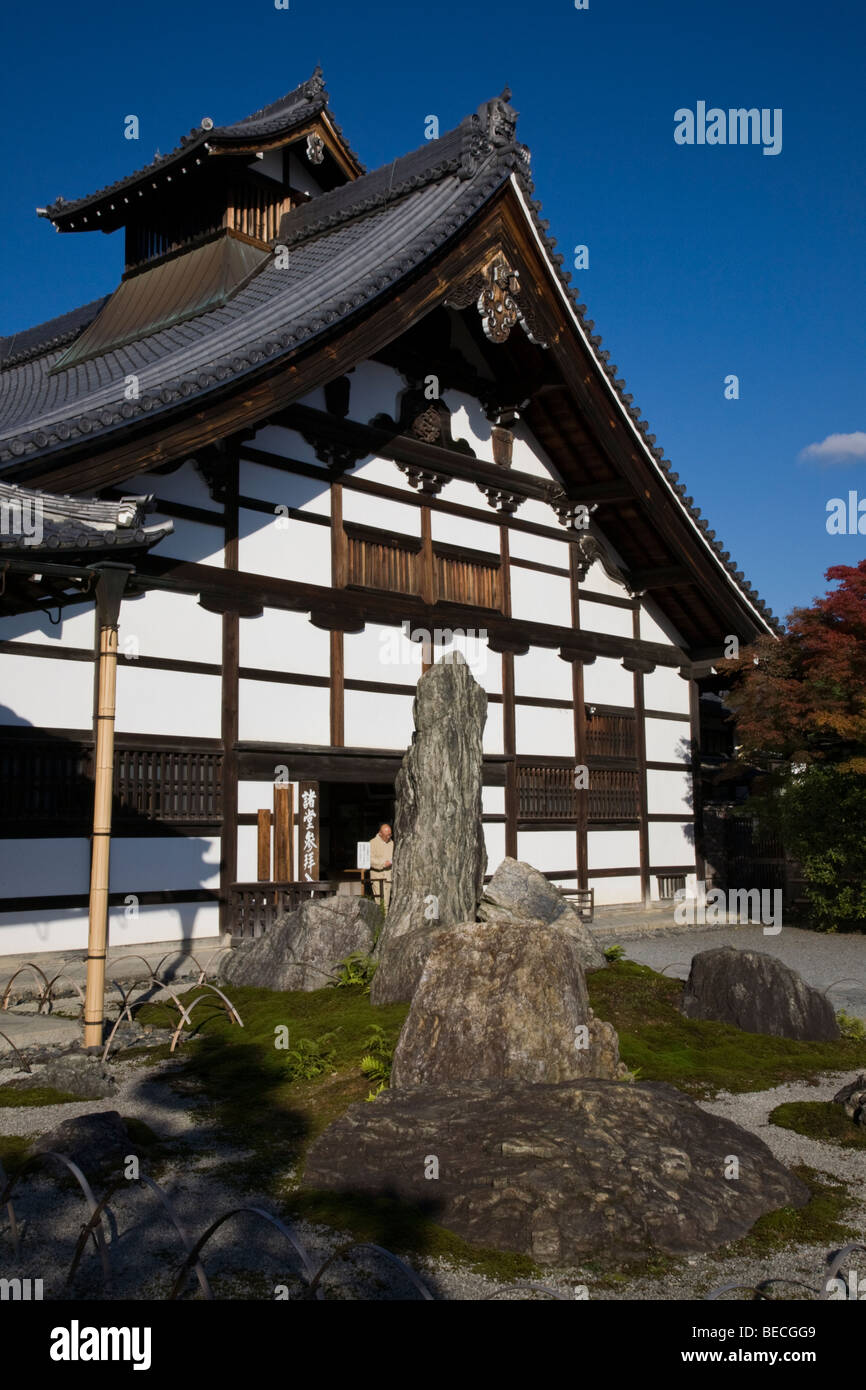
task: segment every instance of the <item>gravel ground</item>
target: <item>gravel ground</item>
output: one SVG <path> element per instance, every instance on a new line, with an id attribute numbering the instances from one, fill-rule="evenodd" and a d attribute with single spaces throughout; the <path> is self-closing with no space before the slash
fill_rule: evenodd
<path id="1" fill-rule="evenodd" d="M 693 954 L 726 945 L 772 954 L 799 973 L 806 982 L 822 990 L 828 989 L 834 1007 L 866 1020 L 866 935 L 828 935 L 785 926 L 777 936 L 764 935 L 761 926 L 743 925 L 659 933 L 631 940 L 625 930 L 617 939 L 623 942 L 628 958 L 649 966 L 673 976 L 686 979 Z"/>
<path id="2" fill-rule="evenodd" d="M 85 1255 L 71 1291 L 63 1284 L 86 1209 L 80 1193 L 46 1177 L 29 1177 L 14 1196 L 23 1238 L 21 1264 L 14 1262 L 7 1213 L 0 1213 L 0 1275 L 44 1279 L 46 1297 L 166 1299 L 182 1255 L 182 1243 L 152 1194 L 132 1182 L 112 1199 L 111 1233 L 112 1289 L 106 1293 L 93 1245 Z M 244 1150 L 218 1147 L 216 1133 L 195 1096 L 178 1094 L 157 1077 L 183 1064 L 169 1061 L 152 1070 L 116 1063 L 119 1089 L 111 1098 L 33 1109 L 0 1107 L 0 1134 L 41 1134 L 65 1118 L 110 1109 L 143 1119 L 160 1137 L 183 1141 L 183 1152 L 159 1178 L 184 1229 L 195 1239 L 221 1214 L 248 1204 L 275 1212 L 274 1199 L 259 1192 L 240 1193 L 219 1176 L 224 1163 L 245 1158 Z M 544 1271 L 538 1281 L 561 1298 L 672 1300 L 703 1298 L 710 1289 L 735 1280 L 750 1284 L 767 1277 L 797 1278 L 818 1287 L 829 1253 L 824 1247 L 803 1246 L 760 1259 L 720 1259 L 711 1255 L 683 1260 L 663 1276 L 610 1283 L 581 1268 Z M 247 1213 L 224 1224 L 209 1243 L 202 1257 L 215 1297 L 273 1299 L 282 1288 L 291 1296 L 300 1292 L 299 1263 L 284 1236 L 260 1218 Z M 767 1124 L 769 1112 L 784 1100 L 828 1099 L 850 1076 L 832 1073 L 815 1085 L 792 1084 L 757 1093 L 718 1096 L 704 1107 L 757 1132 L 779 1158 L 789 1165 L 804 1163 L 845 1180 L 866 1193 L 866 1154 L 847 1152 Z M 337 1258 L 322 1280 L 327 1298 L 393 1301 L 421 1296 L 407 1274 L 380 1254 L 356 1252 L 346 1259 Z M 545 1295 L 517 1284 L 508 1286 L 441 1259 L 415 1258 L 410 1262 L 435 1300 L 529 1299 Z M 302 1222 L 291 1227 L 315 1270 L 346 1241 L 343 1235 Z M 866 1205 L 853 1206 L 848 1218 L 866 1242 Z M 194 1275 L 189 1277 L 183 1297 L 201 1297 Z M 796 1289 L 785 1290 L 784 1296 L 797 1296 Z"/>

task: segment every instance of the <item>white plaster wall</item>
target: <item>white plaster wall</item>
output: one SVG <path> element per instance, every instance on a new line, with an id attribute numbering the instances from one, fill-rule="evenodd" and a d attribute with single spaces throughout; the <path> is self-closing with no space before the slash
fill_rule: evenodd
<path id="1" fill-rule="evenodd" d="M 189 563 L 206 564 L 221 568 L 224 564 L 224 553 L 223 549 L 224 533 L 222 526 L 200 523 L 172 517 L 173 531 L 158 544 L 156 552 L 161 559 L 168 558 Z"/>
<path id="2" fill-rule="evenodd" d="M 577 844 L 575 829 L 520 831 L 518 835 L 518 859 L 527 862 L 542 873 L 568 869 L 576 863 Z"/>
<path id="3" fill-rule="evenodd" d="M 239 494 L 268 503 L 275 507 L 279 505 L 322 516 L 330 516 L 330 481 L 327 476 L 320 480 L 251 462 L 241 457 L 239 464 Z"/>
<path id="4" fill-rule="evenodd" d="M 17 838 L 0 841 L 0 898 L 19 897 L 40 897 L 61 894 L 81 894 L 89 891 L 90 849 L 89 839 L 81 837 L 64 837 L 60 838 Z"/>
<path id="5" fill-rule="evenodd" d="M 611 579 L 601 562 L 597 560 L 589 567 L 586 578 L 580 586 L 581 598 L 585 587 L 585 590 L 627 599 L 628 595 L 625 586 Z"/>
<path id="6" fill-rule="evenodd" d="M 208 675 L 148 669 L 128 660 L 118 664 L 116 729 L 118 733 L 146 733 L 186 737 L 219 738 L 221 729 L 221 677 Z"/>
<path id="7" fill-rule="evenodd" d="M 0 640 L 17 641 L 53 648 L 81 648 L 92 651 L 94 646 L 95 619 L 93 602 L 89 601 L 83 604 L 68 606 L 61 610 L 61 622 L 53 625 L 45 613 L 18 614 L 0 619 Z M 0 657 L 0 670 L 2 670 L 3 657 Z"/>
<path id="8" fill-rule="evenodd" d="M 487 873 L 493 873 L 505 856 L 505 824 L 497 823 L 492 824 L 488 823 L 483 826 L 485 844 L 487 855 Z"/>
<path id="9" fill-rule="evenodd" d="M 590 830 L 587 835 L 588 855 L 588 866 L 590 870 L 598 869 L 619 868 L 628 869 L 639 865 L 640 857 L 639 832 L 635 830 Z"/>
<path id="10" fill-rule="evenodd" d="M 651 762 L 683 762 L 689 759 L 690 725 L 685 721 L 647 718 L 645 722 L 646 730 L 646 759 Z"/>
<path id="11" fill-rule="evenodd" d="M 560 757 L 567 760 L 575 757 L 574 717 L 572 710 L 554 709 L 515 705 L 516 752 L 521 757 L 536 755 Z"/>
<path id="12" fill-rule="evenodd" d="M 177 660 L 196 661 L 222 664 L 222 623 L 219 615 L 206 611 L 198 603 L 195 595 L 178 594 L 162 590 L 150 590 L 139 598 L 122 601 L 118 639 L 120 660 L 127 663 L 134 654 Z"/>
<path id="13" fill-rule="evenodd" d="M 143 473 L 122 483 L 124 495 L 152 495 L 166 501 L 176 502 L 214 512 L 216 516 L 222 518 L 223 506 L 213 500 L 205 480 L 190 457 L 174 472 L 165 474 Z M 159 518 L 160 514 L 156 513 L 148 518 L 148 524 Z"/>
<path id="14" fill-rule="evenodd" d="M 687 773 L 648 769 L 647 776 L 648 813 L 653 814 L 682 814 L 688 816 L 692 816 L 691 797 L 691 776 Z"/>
<path id="15" fill-rule="evenodd" d="M 314 449 L 297 431 L 288 429 L 282 426 L 268 425 L 257 431 L 250 444 L 257 449 L 277 454 L 285 458 L 312 464 L 326 471 L 327 464 L 316 458 Z"/>
<path id="16" fill-rule="evenodd" d="M 497 515 L 491 510 L 489 523 L 469 517 L 458 516 L 433 510 L 431 514 L 431 532 L 433 540 L 457 546 L 462 546 L 498 557 L 500 553 L 499 529 Z M 459 481 L 452 481 L 446 485 L 443 496 L 447 501 L 476 508 L 486 505 L 482 494 L 472 485 Z"/>
<path id="17" fill-rule="evenodd" d="M 517 515 L 521 521 L 556 530 L 560 530 L 560 524 L 554 511 L 547 503 L 529 498 L 521 502 Z M 565 528 L 561 528 L 564 536 L 566 534 Z"/>
<path id="18" fill-rule="evenodd" d="M 253 781 L 249 780 L 240 780 L 238 784 L 238 814 L 256 813 L 260 809 L 273 809 L 274 784 L 272 780 Z M 274 763 L 275 769 L 279 761 L 275 756 Z M 250 827 L 239 827 L 239 831 L 245 829 Z M 254 834 L 256 828 L 252 827 Z"/>
<path id="19" fill-rule="evenodd" d="M 352 477 L 383 485 L 403 491 L 408 495 L 418 495 L 416 490 L 412 488 L 406 476 L 394 461 L 378 457 L 372 457 L 357 464 L 352 470 Z"/>
<path id="20" fill-rule="evenodd" d="M 330 528 L 306 522 L 283 514 L 270 518 L 265 514 L 242 508 L 239 513 L 239 569 L 244 572 L 328 587 L 331 582 L 331 547 Z"/>
<path id="21" fill-rule="evenodd" d="M 680 633 L 652 599 L 645 598 L 641 601 L 640 616 L 640 633 L 642 639 L 683 647 L 684 643 Z"/>
<path id="22" fill-rule="evenodd" d="M 488 703 L 486 721 L 483 734 L 483 752 L 488 753 L 500 753 L 504 752 L 503 735 L 503 713 L 501 704 Z"/>
<path id="23" fill-rule="evenodd" d="M 456 390 L 443 391 L 442 399 L 452 414 L 452 437 L 456 440 L 466 440 L 479 459 L 488 462 L 493 462 L 491 431 L 492 427 L 479 401 L 473 397 Z"/>
<path id="24" fill-rule="evenodd" d="M 549 457 L 523 421 L 518 421 L 511 427 L 514 438 L 512 456 L 512 467 L 518 470 L 535 476 L 560 482 L 560 478 Z M 553 517 L 552 509 L 548 509 L 548 516 Z"/>
<path id="25" fill-rule="evenodd" d="M 316 687 L 240 679 L 239 684 L 239 740 L 328 746 L 330 742 L 329 692 L 326 687 Z"/>
<path id="26" fill-rule="evenodd" d="M 133 894 L 147 892 L 219 887 L 220 836 L 202 836 L 170 835 L 157 837 L 129 838 L 114 836 L 112 840 L 110 866 L 110 892 L 115 893 Z"/>
<path id="27" fill-rule="evenodd" d="M 375 694 L 361 691 L 346 690 L 344 696 L 345 746 L 391 749 L 405 751 L 411 741 L 414 728 L 412 717 L 412 695 Z"/>
<path id="28" fill-rule="evenodd" d="M 510 570 L 512 613 L 514 618 L 534 621 L 556 626 L 571 627 L 571 592 L 569 578 L 512 566 Z"/>
<path id="29" fill-rule="evenodd" d="M 109 910 L 109 961 L 140 945 L 152 942 L 208 942 L 214 949 L 218 943 L 219 919 L 218 904 L 213 903 L 143 906 L 135 919 L 126 918 L 123 907 Z M 88 912 L 86 908 L 77 909 L 36 911 L 12 914 L 0 913 L 0 956 L 15 954 L 34 956 L 46 952 L 82 950 L 86 948 L 88 935 Z"/>
<path id="30" fill-rule="evenodd" d="M 109 916 L 109 959 L 148 942 L 200 942 L 215 951 L 219 941 L 219 905 L 215 902 L 159 904 L 141 906 L 136 917 L 128 918 L 122 908 L 111 909 Z M 202 964 L 206 966 L 209 956 L 196 953 Z M 78 944 L 86 945 L 86 922 L 83 941 Z"/>
<path id="31" fill-rule="evenodd" d="M 401 628 L 368 623 L 363 633 L 344 635 L 344 674 L 346 679 L 364 680 L 399 685 L 414 685 L 421 673 L 422 644 L 410 641 Z"/>
<path id="32" fill-rule="evenodd" d="M 668 822 L 652 823 L 648 825 L 649 839 L 649 854 L 651 870 L 655 873 L 659 869 L 683 865 L 694 865 L 695 859 L 694 832 L 691 824 L 681 825 Z M 654 896 L 657 896 L 657 886 L 653 880 Z"/>
<path id="33" fill-rule="evenodd" d="M 359 492 L 347 486 L 343 488 L 343 521 L 376 528 L 397 535 L 421 537 L 421 507 Z"/>
<path id="34" fill-rule="evenodd" d="M 505 814 L 505 788 L 500 786 L 482 786 L 482 808 L 483 814 L 498 815 Z"/>
<path id="35" fill-rule="evenodd" d="M 569 558 L 568 543 L 563 532 L 562 538 L 544 537 L 522 531 L 515 526 L 508 526 L 509 542 L 509 553 L 512 558 L 527 560 L 569 570 Z"/>
<path id="36" fill-rule="evenodd" d="M 579 607 L 580 627 L 591 631 L 604 633 L 630 639 L 633 637 L 633 615 L 631 611 L 616 606 L 594 603 L 581 592 Z"/>
<path id="37" fill-rule="evenodd" d="M 257 882 L 257 826 L 239 826 L 237 840 L 237 882 Z M 269 805 L 270 801 L 266 798 L 258 805 Z M 273 833 L 271 847 L 273 854 Z"/>
<path id="38" fill-rule="evenodd" d="M 620 660 L 598 656 L 594 663 L 584 665 L 584 692 L 586 704 L 608 704 L 628 708 L 634 708 L 634 686 L 633 673 L 627 671 L 623 668 Z"/>
<path id="39" fill-rule="evenodd" d="M 641 882 L 639 876 L 616 876 L 616 877 L 589 879 L 589 886 L 594 889 L 594 899 L 596 907 L 611 905 L 637 903 L 642 902 Z"/>
<path id="40" fill-rule="evenodd" d="M 32 725 L 37 727 L 88 730 L 92 727 L 93 709 L 93 663 L 83 661 L 71 661 L 4 654 L 0 659 L 0 725 Z"/>
<path id="41" fill-rule="evenodd" d="M 556 650 L 536 647 L 523 654 L 514 657 L 514 677 L 515 695 L 520 696 L 566 700 L 573 700 L 573 675 L 571 663 L 563 661 Z"/>
<path id="42" fill-rule="evenodd" d="M 349 418 L 366 424 L 375 414 L 386 413 L 396 419 L 398 397 L 407 384 L 396 370 L 384 364 L 371 361 L 364 361 L 348 374 L 351 385 L 349 411 Z"/>
<path id="43" fill-rule="evenodd" d="M 689 714 L 689 682 L 680 677 L 677 668 L 657 667 L 654 671 L 644 677 L 644 692 L 645 708 L 677 713 Z"/>
<path id="44" fill-rule="evenodd" d="M 328 632 L 314 627 L 305 613 L 266 608 L 258 618 L 240 618 L 239 666 L 328 677 L 330 673 L 330 638 Z"/>

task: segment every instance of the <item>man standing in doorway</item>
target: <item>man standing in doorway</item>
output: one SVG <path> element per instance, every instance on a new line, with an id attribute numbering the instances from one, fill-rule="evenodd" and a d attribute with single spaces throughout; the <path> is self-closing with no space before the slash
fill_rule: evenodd
<path id="1" fill-rule="evenodd" d="M 384 822 L 370 842 L 370 876 L 374 898 L 382 902 L 387 913 L 391 891 L 393 845 L 391 826 Z"/>

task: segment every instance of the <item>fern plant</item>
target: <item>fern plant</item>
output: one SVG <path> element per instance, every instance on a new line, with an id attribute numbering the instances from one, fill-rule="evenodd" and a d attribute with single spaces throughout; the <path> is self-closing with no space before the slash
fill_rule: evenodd
<path id="1" fill-rule="evenodd" d="M 333 983 L 335 988 L 345 988 L 353 986 L 363 986 L 363 993 L 369 993 L 371 983 L 377 967 L 377 962 L 370 957 L 359 952 L 354 952 L 340 962 L 340 971 Z"/>
<path id="2" fill-rule="evenodd" d="M 332 1041 L 337 1030 L 320 1034 L 317 1039 L 301 1038 L 293 1049 L 287 1052 L 287 1069 L 292 1080 L 312 1080 L 332 1069 L 335 1051 Z"/>
<path id="3" fill-rule="evenodd" d="M 603 953 L 606 959 L 610 964 L 623 958 L 626 953 L 624 947 L 618 944 L 606 947 Z"/>
<path id="4" fill-rule="evenodd" d="M 373 1023 L 363 1044 L 367 1051 L 360 1063 L 361 1072 L 374 1087 L 366 1098 L 368 1102 L 375 1100 L 377 1096 L 389 1086 L 395 1043 L 395 1039 L 379 1025 Z"/>

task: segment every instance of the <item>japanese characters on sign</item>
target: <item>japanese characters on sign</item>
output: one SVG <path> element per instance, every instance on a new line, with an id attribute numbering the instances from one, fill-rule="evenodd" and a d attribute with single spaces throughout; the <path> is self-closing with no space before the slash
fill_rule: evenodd
<path id="1" fill-rule="evenodd" d="M 299 863 L 301 879 L 306 882 L 318 881 L 319 874 L 319 785 L 315 782 L 300 782 L 299 787 Z"/>

